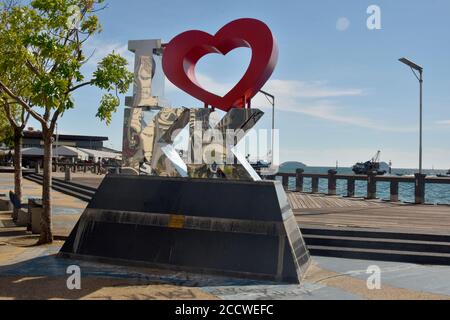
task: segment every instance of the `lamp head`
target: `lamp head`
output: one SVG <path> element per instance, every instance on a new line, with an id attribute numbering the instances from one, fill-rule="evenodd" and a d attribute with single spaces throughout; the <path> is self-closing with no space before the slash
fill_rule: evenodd
<path id="1" fill-rule="evenodd" d="M 418 71 L 421 72 L 423 71 L 423 67 L 420 66 L 408 59 L 403 57 L 404 58 L 400 58 L 399 61 Z"/>

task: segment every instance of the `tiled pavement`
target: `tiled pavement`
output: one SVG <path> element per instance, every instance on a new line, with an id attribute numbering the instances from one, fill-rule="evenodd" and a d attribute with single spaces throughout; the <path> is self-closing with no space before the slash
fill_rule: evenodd
<path id="1" fill-rule="evenodd" d="M 450 267 L 428 266 L 400 263 L 315 257 L 302 285 L 282 284 L 167 271 L 144 268 L 125 267 L 59 258 L 56 255 L 63 242 L 57 241 L 48 246 L 33 246 L 36 240 L 35 236 L 27 235 L 22 228 L 6 228 L 1 225 L 8 225 L 9 214 L 3 213 L 0 217 L 0 239 L 0 299 L 251 299 L 297 299 L 301 300 L 316 299 L 450 299 Z M 55 228 L 66 229 L 76 221 L 86 203 L 53 191 Z M 81 290 L 68 290 L 66 284 L 68 275 L 66 271 L 69 265 L 78 265 L 81 269 Z M 380 269 L 380 280 L 381 288 L 371 290 L 367 288 L 368 267 L 375 265 Z M 39 197 L 40 186 L 25 180 L 24 192 L 30 197 Z M 11 176 L 0 174 L 0 193 L 7 193 L 11 188 Z"/>

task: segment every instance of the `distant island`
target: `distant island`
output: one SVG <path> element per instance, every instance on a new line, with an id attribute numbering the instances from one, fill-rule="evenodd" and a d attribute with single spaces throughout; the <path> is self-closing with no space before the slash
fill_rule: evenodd
<path id="1" fill-rule="evenodd" d="M 279 172 L 294 172 L 298 169 L 304 169 L 307 167 L 304 163 L 296 161 L 289 161 L 282 163 L 279 167 Z"/>

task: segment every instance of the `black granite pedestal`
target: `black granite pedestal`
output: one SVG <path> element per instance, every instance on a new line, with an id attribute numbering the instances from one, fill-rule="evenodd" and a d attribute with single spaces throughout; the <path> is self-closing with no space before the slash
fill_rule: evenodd
<path id="1" fill-rule="evenodd" d="M 221 180 L 155 177 L 145 176 L 107 175 L 60 251 L 61 256 L 124 264 L 139 265 L 250 278 L 299 283 L 309 265 L 310 257 L 281 183 L 277 182 L 249 182 Z"/>

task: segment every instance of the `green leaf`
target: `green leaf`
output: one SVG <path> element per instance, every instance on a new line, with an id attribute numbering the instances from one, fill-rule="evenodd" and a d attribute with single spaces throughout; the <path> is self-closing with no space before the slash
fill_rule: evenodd
<path id="1" fill-rule="evenodd" d="M 111 122 L 112 118 L 112 114 L 116 112 L 118 107 L 120 104 L 120 102 L 118 98 L 111 94 L 105 94 L 102 98 L 96 115 L 100 120 L 104 121 L 109 125 Z"/>
<path id="2" fill-rule="evenodd" d="M 98 87 L 109 91 L 116 90 L 121 94 L 125 94 L 128 90 L 130 86 L 133 81 L 133 75 L 127 68 L 128 63 L 126 59 L 118 54 L 112 53 L 99 62 L 97 69 L 93 75 L 93 84 Z"/>

